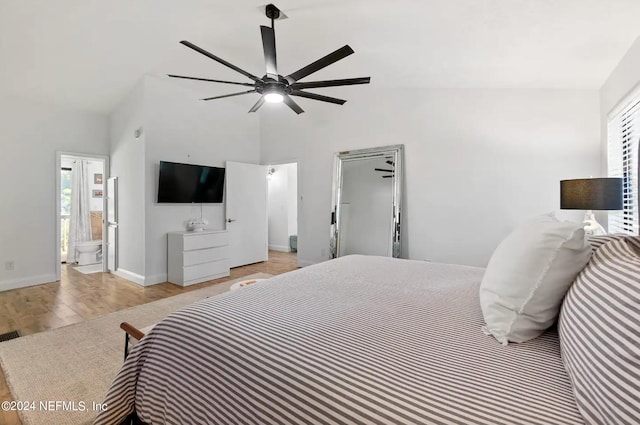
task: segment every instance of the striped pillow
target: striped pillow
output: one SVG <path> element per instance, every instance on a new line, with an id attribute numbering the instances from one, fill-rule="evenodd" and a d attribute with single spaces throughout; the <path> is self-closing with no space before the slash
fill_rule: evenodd
<path id="1" fill-rule="evenodd" d="M 621 425 L 626 424 L 640 424 L 640 237 L 627 237 L 605 243 L 596 251 L 589 263 L 576 279 L 564 301 L 559 322 L 561 352 L 565 366 L 573 385 L 573 390 L 579 408 L 587 424 Z"/>
<path id="2" fill-rule="evenodd" d="M 593 252 L 595 252 L 598 248 L 604 244 L 613 240 L 618 240 L 622 238 L 628 237 L 629 235 L 621 233 L 614 233 L 616 234 L 594 235 L 587 235 L 586 238 L 591 246 Z"/>

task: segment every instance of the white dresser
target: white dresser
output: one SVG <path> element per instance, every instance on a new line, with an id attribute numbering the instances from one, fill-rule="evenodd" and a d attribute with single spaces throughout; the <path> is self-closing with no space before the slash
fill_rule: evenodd
<path id="1" fill-rule="evenodd" d="M 229 276 L 228 234 L 226 230 L 218 231 L 188 232 L 168 232 L 168 281 L 179 285 L 186 286 L 223 277 Z"/>

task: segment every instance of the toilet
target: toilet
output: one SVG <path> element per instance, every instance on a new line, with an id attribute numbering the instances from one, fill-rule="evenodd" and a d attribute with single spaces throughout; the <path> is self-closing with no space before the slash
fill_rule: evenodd
<path id="1" fill-rule="evenodd" d="M 102 240 L 94 240 L 90 241 L 77 242 L 75 246 L 76 251 L 77 265 L 86 265 L 100 263 L 102 260 Z"/>

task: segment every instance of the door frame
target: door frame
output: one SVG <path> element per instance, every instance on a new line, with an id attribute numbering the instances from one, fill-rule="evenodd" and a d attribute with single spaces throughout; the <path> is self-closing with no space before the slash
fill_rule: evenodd
<path id="1" fill-rule="evenodd" d="M 300 230 L 302 229 L 301 222 L 303 216 L 301 214 L 301 205 L 302 201 L 301 190 L 301 175 L 300 168 L 302 163 L 301 159 L 297 158 L 291 158 L 293 159 L 288 159 L 273 161 L 265 161 L 260 164 L 266 166 L 273 165 L 296 164 L 296 171 L 297 175 L 296 178 L 297 182 L 296 186 L 297 192 L 296 206 L 297 212 L 297 243 L 296 262 L 298 267 L 302 267 L 299 262 L 300 257 L 299 252 L 300 243 L 301 239 Z"/>
<path id="2" fill-rule="evenodd" d="M 56 184 L 55 195 L 55 227 L 56 231 L 55 238 L 55 253 L 56 275 L 56 281 L 60 281 L 61 275 L 61 213 L 60 215 L 61 201 L 60 195 L 61 189 L 61 177 L 60 173 L 62 156 L 70 156 L 85 159 L 102 160 L 104 165 L 103 174 L 103 212 L 106 208 L 106 198 L 104 194 L 106 190 L 106 182 L 109 177 L 109 172 L 110 168 L 108 155 L 63 151 L 56 151 L 56 165 L 55 180 Z M 106 242 L 107 223 L 103 215 L 103 248 Z M 102 265 L 103 267 L 103 273 L 107 271 L 106 266 L 106 262 L 103 257 Z"/>

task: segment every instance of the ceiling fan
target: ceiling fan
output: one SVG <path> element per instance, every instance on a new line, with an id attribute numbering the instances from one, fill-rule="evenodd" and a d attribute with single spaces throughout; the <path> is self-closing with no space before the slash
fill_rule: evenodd
<path id="1" fill-rule="evenodd" d="M 252 80 L 253 83 L 236 82 L 168 74 L 169 77 L 185 79 L 238 85 L 252 87 L 252 90 L 201 99 L 206 101 L 253 93 L 257 93 L 261 96 L 248 112 L 256 112 L 265 102 L 272 103 L 283 102 L 297 114 L 305 112 L 290 96 L 296 96 L 341 105 L 345 104 L 345 100 L 304 91 L 306 89 L 351 85 L 366 84 L 370 83 L 370 77 L 353 78 L 310 82 L 298 82 L 303 78 L 324 68 L 354 53 L 353 49 L 347 45 L 300 69 L 286 76 L 278 75 L 274 25 L 274 21 L 280 17 L 280 11 L 274 4 L 268 4 L 265 10 L 265 14 L 271 21 L 271 27 L 260 26 L 266 67 L 266 74 L 260 78 L 220 58 L 188 41 L 184 40 L 180 43 L 213 60 L 228 67 Z"/>
<path id="2" fill-rule="evenodd" d="M 392 174 L 380 176 L 383 178 L 390 178 L 394 177 L 395 173 L 395 165 L 394 161 L 386 158 L 392 158 L 390 157 L 385 157 L 386 161 L 384 162 L 394 168 L 392 169 L 374 168 L 374 171 L 381 172 L 390 173 Z"/>

